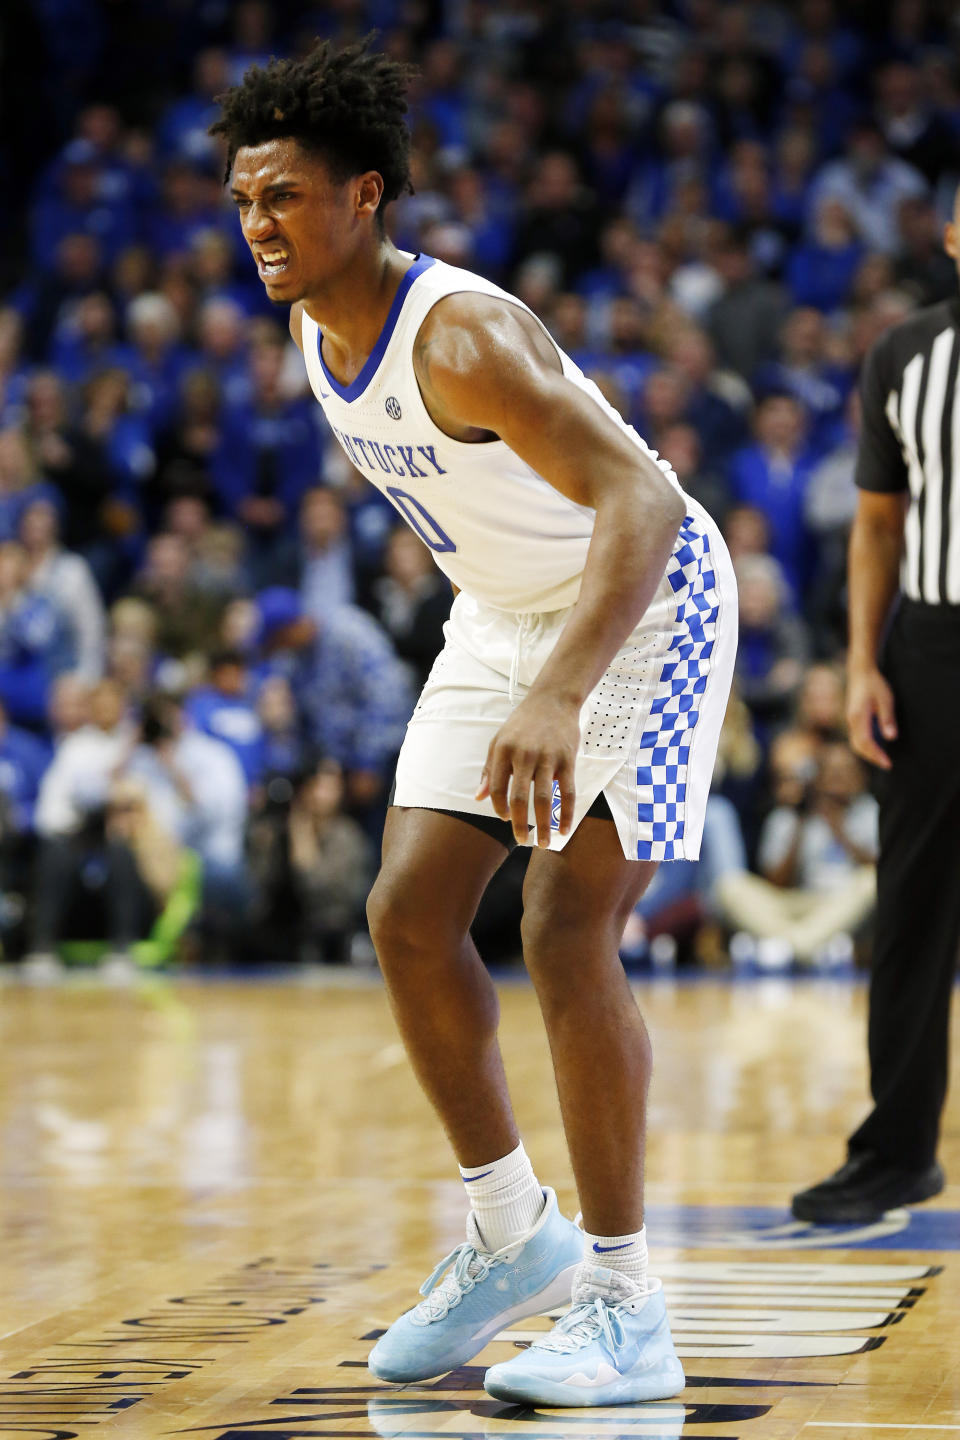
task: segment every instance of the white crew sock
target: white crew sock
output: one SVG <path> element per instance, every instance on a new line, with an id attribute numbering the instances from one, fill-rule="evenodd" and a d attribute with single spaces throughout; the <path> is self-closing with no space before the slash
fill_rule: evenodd
<path id="1" fill-rule="evenodd" d="M 645 1226 L 633 1234 L 614 1236 L 600 1236 L 584 1232 L 584 1258 L 591 1266 L 611 1269 L 628 1278 L 640 1289 L 647 1289 L 646 1277 L 648 1261 Z"/>
<path id="2" fill-rule="evenodd" d="M 526 1237 L 539 1219 L 545 1204 L 544 1194 L 521 1143 L 507 1155 L 486 1165 L 459 1169 L 482 1237 L 490 1251 L 495 1251 Z"/>

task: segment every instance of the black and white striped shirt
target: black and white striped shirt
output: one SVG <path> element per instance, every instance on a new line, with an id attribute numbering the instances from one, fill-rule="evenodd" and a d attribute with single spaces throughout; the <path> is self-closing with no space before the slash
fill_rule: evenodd
<path id="1" fill-rule="evenodd" d="M 956 384 L 960 357 L 960 301 L 960 296 L 924 309 L 884 335 L 869 352 L 862 377 L 862 427 L 855 482 L 862 489 L 879 492 L 909 492 L 900 587 L 908 598 L 930 604 L 960 604 L 960 393 Z"/>

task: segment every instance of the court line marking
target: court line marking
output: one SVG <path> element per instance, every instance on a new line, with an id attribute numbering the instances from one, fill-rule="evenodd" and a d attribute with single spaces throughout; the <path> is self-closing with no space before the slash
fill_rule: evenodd
<path id="1" fill-rule="evenodd" d="M 926 1431 L 937 1430 L 960 1431 L 960 1424 L 907 1424 L 888 1422 L 805 1422 L 804 1428 L 878 1429 L 911 1430 Z"/>

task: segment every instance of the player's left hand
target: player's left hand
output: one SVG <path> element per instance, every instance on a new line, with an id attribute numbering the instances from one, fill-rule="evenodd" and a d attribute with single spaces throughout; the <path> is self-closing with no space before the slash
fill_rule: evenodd
<path id="1" fill-rule="evenodd" d="M 498 817 L 511 823 L 517 842 L 524 845 L 529 837 L 530 788 L 533 784 L 538 848 L 549 848 L 554 780 L 559 784 L 561 803 L 559 833 L 568 834 L 573 820 L 575 796 L 575 760 L 579 739 L 579 705 L 553 696 L 530 694 L 522 701 L 491 742 L 476 799 L 490 798 Z"/>

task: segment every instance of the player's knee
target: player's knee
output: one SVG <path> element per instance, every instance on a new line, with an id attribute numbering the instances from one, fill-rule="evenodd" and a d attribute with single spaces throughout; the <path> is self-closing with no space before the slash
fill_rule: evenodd
<path id="1" fill-rule="evenodd" d="M 368 895 L 366 911 L 370 935 L 381 964 L 388 964 L 393 957 L 408 957 L 417 950 L 426 950 L 426 941 L 431 932 L 430 919 L 416 895 L 416 886 L 383 870 Z"/>
<path id="2" fill-rule="evenodd" d="M 385 871 L 381 873 L 369 893 L 366 905 L 367 922 L 371 938 L 379 954 L 385 953 L 392 938 L 401 941 L 411 923 L 400 887 L 393 883 Z"/>
<path id="3" fill-rule="evenodd" d="M 547 961 L 551 955 L 576 943 L 575 935 L 589 922 L 589 916 L 572 895 L 560 888 L 545 889 L 525 894 L 521 931 L 525 959 L 535 964 L 542 960 Z"/>
<path id="4" fill-rule="evenodd" d="M 609 952 L 615 953 L 624 924 L 611 905 L 609 896 L 597 897 L 573 887 L 553 887 L 526 895 L 521 928 L 524 960 L 539 988 L 548 987 L 554 982 L 566 992 L 572 979 L 587 978 L 593 958 L 605 960 Z"/>

